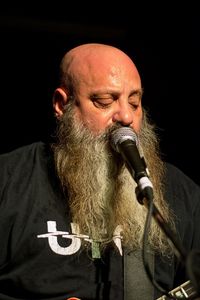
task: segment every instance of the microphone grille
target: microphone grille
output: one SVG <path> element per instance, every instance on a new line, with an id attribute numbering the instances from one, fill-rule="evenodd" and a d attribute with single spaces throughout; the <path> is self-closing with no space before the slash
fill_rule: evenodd
<path id="1" fill-rule="evenodd" d="M 138 139 L 136 133 L 129 127 L 122 127 L 115 129 L 111 134 L 111 145 L 115 151 L 119 152 L 118 149 L 118 145 L 127 140 L 131 140 L 137 144 L 138 144 Z"/>

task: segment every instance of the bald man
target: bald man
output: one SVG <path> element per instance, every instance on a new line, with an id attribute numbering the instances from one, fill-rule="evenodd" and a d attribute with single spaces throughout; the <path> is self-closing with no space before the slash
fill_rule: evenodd
<path id="1" fill-rule="evenodd" d="M 186 252 L 200 248 L 200 230 L 198 224 L 199 215 L 200 189 L 195 183 L 174 166 L 163 162 L 160 158 L 158 140 L 142 106 L 142 85 L 140 75 L 132 59 L 119 49 L 109 45 L 97 44 L 84 44 L 72 49 L 64 55 L 60 65 L 60 83 L 53 95 L 53 108 L 57 119 L 56 138 L 50 145 L 40 142 L 19 148 L 0 157 L 1 172 L 0 205 L 0 238 L 2 251 L 0 253 L 0 299 L 109 299 L 113 300 L 146 299 L 157 299 L 165 290 L 169 291 L 189 279 L 183 262 L 178 259 L 171 244 L 157 223 L 152 220 L 148 235 L 148 247 L 152 276 L 161 288 L 153 288 L 148 278 L 140 255 L 143 248 L 143 236 L 147 212 L 146 207 L 138 202 L 135 191 L 137 185 L 121 157 L 111 146 L 110 139 L 112 132 L 118 128 L 128 127 L 138 136 L 138 148 L 147 165 L 154 192 L 154 201 L 167 224 L 174 230 L 181 241 Z M 136 258 L 131 260 L 133 268 L 127 265 L 127 258 L 131 255 Z"/>

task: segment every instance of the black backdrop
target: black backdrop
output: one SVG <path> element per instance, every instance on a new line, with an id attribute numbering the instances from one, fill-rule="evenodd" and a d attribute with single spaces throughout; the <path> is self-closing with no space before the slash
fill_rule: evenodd
<path id="1" fill-rule="evenodd" d="M 137 23 L 134 18 L 122 22 L 99 18 L 92 20 L 87 19 L 75 21 L 69 20 L 69 12 L 57 14 L 51 13 L 31 12 L 24 14 L 19 11 L 12 13 L 8 10 L 1 13 L 0 20 L 0 73 L 1 79 L 0 84 L 1 90 L 0 107 L 1 111 L 0 124 L 1 139 L 0 146 L 0 153 L 9 151 L 19 146 L 39 140 L 45 140 L 50 133 L 54 125 L 51 104 L 52 93 L 57 84 L 58 66 L 63 54 L 72 47 L 85 42 L 99 42 L 108 43 L 121 48 L 133 58 L 140 72 L 144 88 L 144 105 L 150 112 L 152 118 L 158 126 L 158 131 L 161 141 L 161 147 L 163 158 L 179 167 L 188 175 L 200 184 L 199 166 L 199 152 L 200 148 L 199 135 L 199 95 L 200 79 L 199 75 L 200 65 L 199 55 L 200 51 L 199 18 L 195 14 L 183 16 L 172 16 L 151 18 L 144 24 L 142 20 Z"/>

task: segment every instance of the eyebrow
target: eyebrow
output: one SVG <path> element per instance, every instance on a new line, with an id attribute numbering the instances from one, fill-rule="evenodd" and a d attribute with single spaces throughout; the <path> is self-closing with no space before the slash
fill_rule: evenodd
<path id="1" fill-rule="evenodd" d="M 130 92 L 129 96 L 136 95 L 134 94 L 139 94 L 140 98 L 142 97 L 143 93 L 143 89 L 142 88 L 140 89 L 135 89 Z"/>
<path id="2" fill-rule="evenodd" d="M 92 92 L 91 96 L 92 98 L 96 98 L 104 94 L 106 95 L 108 94 L 112 95 L 110 94 L 115 94 L 115 95 L 119 94 L 119 92 L 115 90 L 98 90 L 93 92 Z M 131 93 L 130 91 L 129 96 L 131 96 L 135 94 L 139 94 L 140 97 L 142 97 L 143 93 L 143 89 L 141 88 L 139 89 L 135 89 L 131 90 Z"/>

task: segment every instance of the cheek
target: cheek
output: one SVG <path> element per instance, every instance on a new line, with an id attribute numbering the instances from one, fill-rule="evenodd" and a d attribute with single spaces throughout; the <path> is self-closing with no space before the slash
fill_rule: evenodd
<path id="1" fill-rule="evenodd" d="M 105 130 L 108 125 L 108 123 L 107 119 L 105 115 L 99 112 L 95 114 L 86 115 L 85 120 L 84 120 L 87 127 L 94 133 L 100 133 Z"/>
<path id="2" fill-rule="evenodd" d="M 141 111 L 140 113 L 139 113 L 133 117 L 133 122 L 131 126 L 133 129 L 137 134 L 139 133 L 142 126 L 142 121 L 143 115 Z"/>
<path id="3" fill-rule="evenodd" d="M 96 112 L 97 111 L 93 111 L 81 109 L 78 106 L 77 109 L 75 111 L 75 116 L 78 122 L 81 122 L 85 126 L 90 129 L 93 133 L 99 133 L 104 130 L 107 126 L 108 121 L 107 123 L 108 116 L 100 111 Z"/>

